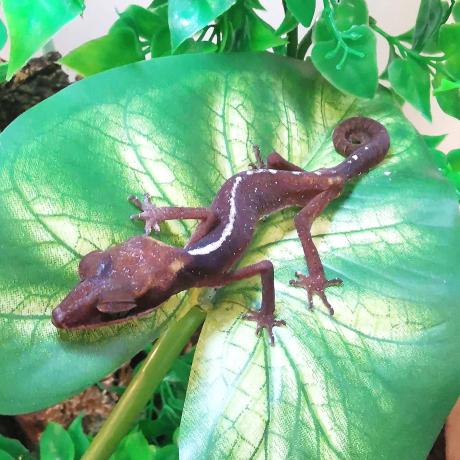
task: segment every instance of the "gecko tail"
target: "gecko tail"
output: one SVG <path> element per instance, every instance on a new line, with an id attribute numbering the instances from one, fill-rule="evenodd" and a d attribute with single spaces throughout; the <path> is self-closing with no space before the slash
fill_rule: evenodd
<path id="1" fill-rule="evenodd" d="M 385 127 L 377 121 L 366 117 L 352 117 L 344 121 L 337 126 L 333 133 L 333 143 L 337 152 L 346 157 L 346 160 L 336 167 L 334 172 L 342 175 L 347 179 L 366 172 L 374 166 L 381 162 L 388 152 L 390 145 L 390 140 L 389 135 Z"/>

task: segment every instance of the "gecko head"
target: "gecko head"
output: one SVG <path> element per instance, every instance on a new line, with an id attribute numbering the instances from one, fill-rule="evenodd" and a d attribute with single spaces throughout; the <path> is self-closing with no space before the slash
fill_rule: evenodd
<path id="1" fill-rule="evenodd" d="M 52 322 L 57 328 L 70 329 L 90 328 L 124 321 L 154 308 L 175 293 L 183 289 L 180 274 L 190 257 L 186 252 L 181 249 L 166 245 L 149 237 L 143 236 L 132 238 L 105 251 L 95 251 L 88 254 L 81 259 L 79 267 L 80 282 L 62 301 L 52 312 Z"/>

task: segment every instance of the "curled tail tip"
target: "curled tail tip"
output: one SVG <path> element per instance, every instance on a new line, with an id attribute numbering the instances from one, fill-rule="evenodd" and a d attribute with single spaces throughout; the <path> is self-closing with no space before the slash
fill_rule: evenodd
<path id="1" fill-rule="evenodd" d="M 382 156 L 386 155 L 390 145 L 390 139 L 386 128 L 379 122 L 370 118 L 357 116 L 349 118 L 343 121 L 334 129 L 333 136 L 333 144 L 338 153 L 344 156 L 348 156 L 359 148 L 372 143 L 380 151 Z"/>

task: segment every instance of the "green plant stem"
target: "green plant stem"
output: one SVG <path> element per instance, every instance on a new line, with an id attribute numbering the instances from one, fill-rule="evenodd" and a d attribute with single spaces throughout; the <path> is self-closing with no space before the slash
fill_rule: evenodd
<path id="1" fill-rule="evenodd" d="M 310 28 L 300 42 L 297 51 L 297 55 L 295 56 L 299 59 L 304 60 L 308 50 L 311 45 L 312 41 L 312 37 L 313 27 L 310 27 Z"/>
<path id="2" fill-rule="evenodd" d="M 294 59 L 297 55 L 298 39 L 298 27 L 295 27 L 292 31 L 288 32 L 287 36 L 288 42 L 287 46 L 286 51 L 287 56 L 294 57 Z M 288 13 L 288 9 L 285 0 L 283 0 L 282 5 L 283 3 L 283 8 L 286 15 Z"/>
<path id="3" fill-rule="evenodd" d="M 108 459 L 122 439 L 133 426 L 138 416 L 173 363 L 193 334 L 205 319 L 205 314 L 199 307 L 195 306 L 181 320 L 172 322 L 157 342 L 128 386 L 117 404 L 94 439 L 81 460 L 103 460 Z"/>
<path id="4" fill-rule="evenodd" d="M 437 56 L 422 56 L 418 54 L 418 53 L 407 47 L 396 37 L 390 35 L 383 30 L 377 26 L 375 19 L 370 18 L 369 24 L 372 29 L 386 39 L 391 46 L 396 47 L 399 52 L 404 59 L 408 56 L 418 61 L 422 64 L 428 66 L 428 70 L 433 74 L 432 69 L 443 74 L 450 79 L 453 77 L 447 73 L 445 69 L 435 62 L 445 60 L 445 57 Z"/>
<path id="5" fill-rule="evenodd" d="M 297 27 L 290 31 L 287 35 L 288 42 L 286 52 L 287 56 L 294 57 L 296 57 L 297 53 L 298 39 L 298 29 Z"/>

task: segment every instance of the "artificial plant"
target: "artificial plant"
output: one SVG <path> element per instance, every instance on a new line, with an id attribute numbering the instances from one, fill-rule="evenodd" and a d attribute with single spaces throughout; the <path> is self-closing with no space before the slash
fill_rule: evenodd
<path id="1" fill-rule="evenodd" d="M 13 123 L 0 136 L 1 241 L 0 280 L 0 318 L 2 386 L 0 413 L 28 412 L 66 398 L 110 372 L 160 334 L 167 340 L 185 341 L 192 332 L 179 326 L 197 311 L 207 314 L 197 347 L 178 441 L 182 458 L 424 458 L 458 393 L 458 326 L 460 221 L 454 187 L 441 173 L 425 142 L 400 113 L 395 92 L 414 102 L 393 83 L 393 90 L 377 87 L 373 31 L 378 29 L 362 1 L 326 2 L 322 15 L 304 38 L 298 41 L 297 22 L 307 25 L 312 10 L 296 9 L 300 2 L 287 2 L 283 34 L 271 29 L 254 14 L 259 2 L 230 2 L 222 12 L 223 2 L 205 2 L 212 7 L 188 17 L 189 32 L 178 31 L 181 1 L 154 2 L 149 9 L 129 8 L 104 38 L 87 44 L 62 59 L 66 64 L 95 73 L 113 66 L 102 60 L 113 36 L 135 36 L 136 61 L 152 56 L 148 62 L 138 62 L 84 79 L 34 108 Z M 289 210 L 262 222 L 242 265 L 266 257 L 276 264 L 277 313 L 288 325 L 275 331 L 276 346 L 254 334 L 254 325 L 239 318 L 245 307 L 256 307 L 260 301 L 260 286 L 255 279 L 215 291 L 193 290 L 169 300 L 148 317 L 114 327 L 82 332 L 58 333 L 49 321 L 50 311 L 77 280 L 76 267 L 81 256 L 94 249 L 103 249 L 143 230 L 127 219 L 132 210 L 125 197 L 148 189 L 158 204 L 207 205 L 224 180 L 252 163 L 251 150 L 255 142 L 266 154 L 274 148 L 290 160 L 310 170 L 340 162 L 331 144 L 331 131 L 340 120 L 358 114 L 376 118 L 388 128 L 392 144 L 390 155 L 381 166 L 348 186 L 347 192 L 318 219 L 313 232 L 329 277 L 341 276 L 345 285 L 328 293 L 337 313 L 332 318 L 318 304 L 315 312 L 307 312 L 305 294 L 287 286 L 289 278 L 304 264 Z M 421 63 L 420 38 L 409 48 L 408 38 L 390 38 L 397 41 L 387 74 L 391 83 L 392 65 L 411 56 L 422 68 L 456 68 L 456 52 Z M 184 244 L 192 229 L 190 222 L 173 222 L 163 226 L 159 239 L 172 244 Z M 457 24 L 442 25 L 450 6 L 429 39 L 440 44 L 443 30 L 457 30 Z M 262 50 L 272 47 L 279 56 L 242 51 Z M 411 37 L 421 36 L 419 20 Z M 302 62 L 310 45 L 312 60 Z M 104 437 L 93 448 L 103 450 Z M 197 313 L 196 328 L 204 314 Z"/>

